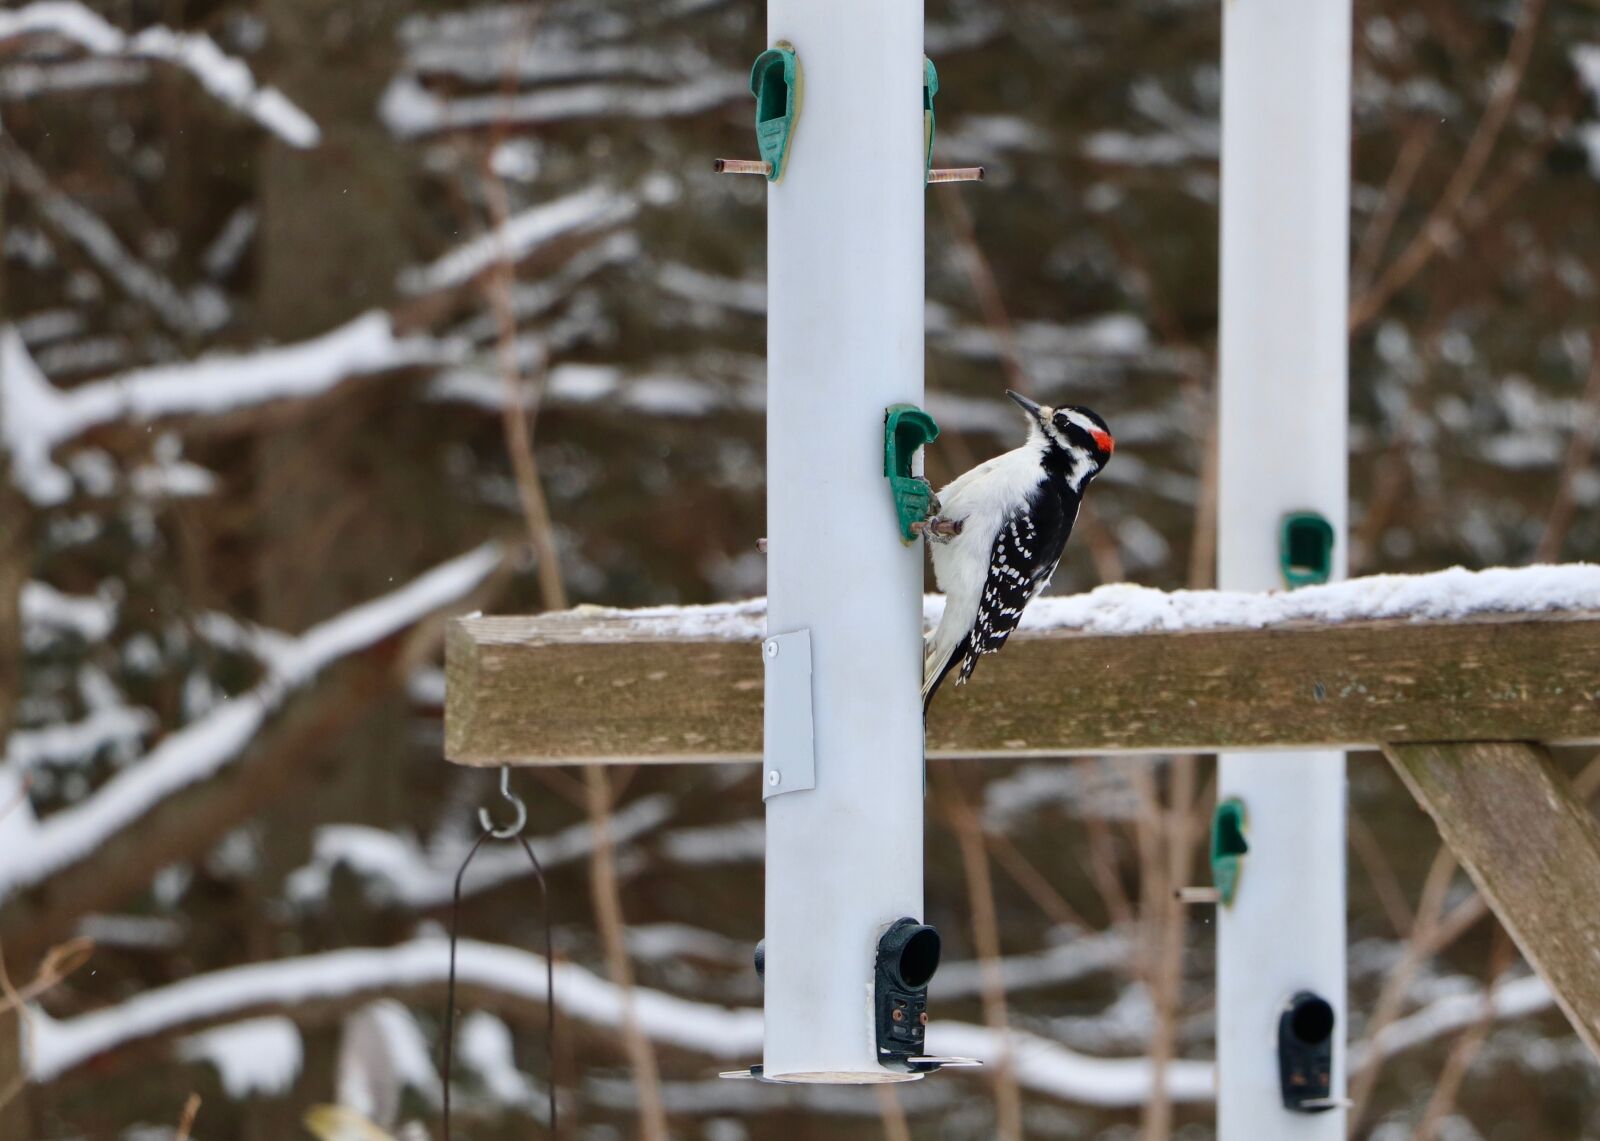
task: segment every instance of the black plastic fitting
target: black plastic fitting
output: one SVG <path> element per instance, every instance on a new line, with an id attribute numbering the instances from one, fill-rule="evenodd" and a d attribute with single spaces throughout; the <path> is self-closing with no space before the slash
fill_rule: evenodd
<path id="1" fill-rule="evenodd" d="M 924 1055 L 927 1021 L 927 989 L 940 961 L 941 940 L 936 929 L 909 917 L 896 920 L 879 939 L 875 975 L 875 1007 L 878 1051 L 881 1063 L 910 1069 L 906 1060 Z"/>
<path id="2" fill-rule="evenodd" d="M 1311 991 L 1301 991 L 1290 997 L 1280 1016 L 1278 1030 L 1278 1048 L 1281 1089 L 1284 1107 L 1292 1112 L 1307 1114 L 1324 1112 L 1332 1108 L 1331 1087 L 1334 1034 L 1336 1015 L 1332 1005 Z"/>

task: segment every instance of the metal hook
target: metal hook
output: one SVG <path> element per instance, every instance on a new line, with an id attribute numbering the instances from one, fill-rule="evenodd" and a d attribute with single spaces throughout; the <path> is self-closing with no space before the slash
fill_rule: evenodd
<path id="1" fill-rule="evenodd" d="M 495 828 L 488 809 L 480 806 L 478 817 L 482 829 L 497 839 L 508 839 L 516 837 L 523 831 L 527 820 L 527 811 L 524 802 L 511 791 L 509 784 L 509 767 L 501 766 L 499 786 L 502 797 L 511 803 L 515 811 L 514 821 L 508 827 L 501 829 Z"/>

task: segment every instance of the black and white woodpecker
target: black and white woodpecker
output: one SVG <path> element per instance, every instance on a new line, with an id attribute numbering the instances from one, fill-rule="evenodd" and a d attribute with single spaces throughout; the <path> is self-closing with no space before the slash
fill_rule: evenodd
<path id="1" fill-rule="evenodd" d="M 1019 622 L 1025 607 L 1050 581 L 1058 565 L 1089 482 L 1103 469 L 1114 449 L 1114 439 L 1099 415 L 1079 406 L 1045 407 L 1009 389 L 1007 395 L 1025 411 L 1029 426 L 1027 442 L 966 472 L 937 493 L 936 516 L 925 529 L 938 585 L 946 597 L 942 620 L 926 640 L 923 700 L 925 712 L 944 677 L 959 668 L 957 685 L 968 680 L 980 655 L 999 651 Z"/>

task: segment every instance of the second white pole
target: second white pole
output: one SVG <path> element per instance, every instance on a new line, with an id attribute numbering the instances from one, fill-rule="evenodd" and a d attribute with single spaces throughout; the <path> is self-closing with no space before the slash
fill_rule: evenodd
<path id="1" fill-rule="evenodd" d="M 1288 512 L 1318 511 L 1335 530 L 1333 577 L 1343 577 L 1347 526 L 1347 323 L 1351 0 L 1231 0 L 1224 5 L 1220 397 L 1219 587 L 1236 590 L 1282 589 L 1278 526 Z M 1220 758 L 1219 798 L 1239 797 L 1247 815 L 1249 849 L 1232 907 L 1219 907 L 1217 965 L 1218 1136 L 1225 1141 L 1344 1141 L 1347 1115 L 1342 1108 L 1307 1114 L 1285 1109 L 1279 1071 L 1278 1024 L 1286 1003 L 1299 991 L 1314 992 L 1334 1010 L 1332 1100 L 1344 1096 L 1346 1025 L 1345 757 L 1340 753 L 1245 753 Z"/>

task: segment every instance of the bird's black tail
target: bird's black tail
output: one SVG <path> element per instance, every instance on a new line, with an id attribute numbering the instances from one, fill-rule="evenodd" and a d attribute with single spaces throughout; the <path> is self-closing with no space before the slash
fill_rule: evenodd
<path id="1" fill-rule="evenodd" d="M 942 662 L 928 662 L 926 671 L 923 692 L 923 710 L 925 718 L 934 696 L 948 673 L 964 660 L 970 648 L 971 640 L 970 635 L 963 637 Z"/>

